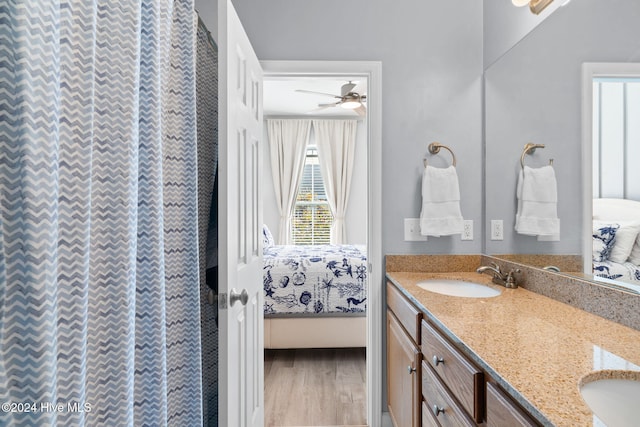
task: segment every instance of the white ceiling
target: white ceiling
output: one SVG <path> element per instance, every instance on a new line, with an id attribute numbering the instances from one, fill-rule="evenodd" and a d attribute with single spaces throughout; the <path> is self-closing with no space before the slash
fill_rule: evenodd
<path id="1" fill-rule="evenodd" d="M 342 86 L 350 80 L 357 85 L 355 89 L 361 94 L 366 94 L 366 80 L 362 78 L 308 77 L 287 77 L 285 78 L 271 78 L 265 79 L 264 84 L 263 98 L 264 116 L 279 116 L 332 117 L 361 118 L 358 114 L 352 110 L 337 106 L 322 109 L 318 109 L 318 104 L 337 102 L 339 99 L 326 95 L 295 92 L 299 89 L 330 94 L 340 95 Z"/>

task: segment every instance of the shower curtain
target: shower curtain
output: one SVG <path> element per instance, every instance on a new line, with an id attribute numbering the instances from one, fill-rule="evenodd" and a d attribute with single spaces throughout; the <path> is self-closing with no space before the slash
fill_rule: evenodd
<path id="1" fill-rule="evenodd" d="M 195 107 L 195 17 L 192 0 L 49 0 L 15 0 L 0 5 L 0 274 L 0 425 L 42 426 L 194 426 L 202 424 L 202 404 L 198 262 L 197 169 Z"/>
<path id="2" fill-rule="evenodd" d="M 208 303 L 205 297 L 208 292 L 207 274 L 217 274 L 217 272 L 207 272 L 210 263 L 217 265 L 217 213 L 212 203 L 218 158 L 218 139 L 217 135 L 218 109 L 217 85 L 218 81 L 217 54 L 217 47 L 203 20 L 198 20 L 196 58 L 197 131 L 198 147 L 197 151 L 198 163 L 198 204 L 200 259 L 200 291 L 202 296 L 200 305 L 201 317 L 203 404 L 204 426 L 218 426 L 218 349 L 217 308 Z"/>

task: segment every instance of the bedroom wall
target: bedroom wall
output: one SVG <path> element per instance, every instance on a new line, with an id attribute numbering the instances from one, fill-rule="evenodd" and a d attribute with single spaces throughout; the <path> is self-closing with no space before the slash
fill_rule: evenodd
<path id="1" fill-rule="evenodd" d="M 382 0 L 333 0 L 294 2 L 287 0 L 273 0 L 266 2 L 235 0 L 234 5 L 260 60 L 373 60 L 382 62 L 383 111 L 382 134 L 382 253 L 481 253 L 482 183 L 482 43 L 482 3 L 475 0 L 399 1 L 392 3 Z M 457 155 L 463 217 L 475 222 L 475 240 L 462 242 L 459 236 L 432 238 L 425 242 L 404 242 L 403 218 L 419 217 L 421 204 L 420 179 L 428 143 L 438 141 L 451 147 Z M 440 159 L 433 159 L 433 164 L 451 162 L 446 152 Z"/>
<path id="2" fill-rule="evenodd" d="M 348 244 L 366 244 L 367 204 L 367 145 L 366 126 L 364 121 L 358 121 L 356 135 L 356 145 L 350 196 L 347 213 L 345 220 L 347 231 Z M 268 151 L 265 151 L 263 175 L 264 188 L 263 209 L 264 220 L 274 236 L 277 236 L 280 216 L 275 199 L 275 192 L 273 184 L 271 164 Z M 268 133 L 265 121 L 263 140 L 268 142 Z M 315 135 L 312 127 L 310 138 L 310 143 L 314 142 Z M 264 149 L 268 150 L 266 144 Z"/>

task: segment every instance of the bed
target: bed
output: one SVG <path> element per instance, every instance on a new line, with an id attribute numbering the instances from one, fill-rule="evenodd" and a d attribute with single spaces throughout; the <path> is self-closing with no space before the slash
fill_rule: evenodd
<path id="1" fill-rule="evenodd" d="M 617 280 L 640 284 L 640 202 L 627 199 L 602 198 L 593 200 L 593 275 L 606 279 Z"/>
<path id="2" fill-rule="evenodd" d="M 272 238 L 265 237 L 264 248 L 263 286 L 264 290 L 265 348 L 315 348 L 360 347 L 366 346 L 367 264 L 366 247 L 358 245 L 316 245 L 312 246 L 274 245 Z"/>

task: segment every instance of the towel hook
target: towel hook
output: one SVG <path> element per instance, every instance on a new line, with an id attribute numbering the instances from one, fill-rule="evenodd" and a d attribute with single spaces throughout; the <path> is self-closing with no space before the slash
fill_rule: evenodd
<path id="1" fill-rule="evenodd" d="M 456 166 L 456 159 L 455 155 L 451 149 L 449 147 L 438 142 L 433 142 L 428 146 L 428 150 L 430 154 L 435 155 L 439 153 L 441 147 L 447 150 L 451 153 L 452 157 L 452 166 Z M 423 160 L 425 168 L 427 165 L 427 160 L 426 156 Z"/>
<path id="2" fill-rule="evenodd" d="M 542 144 L 526 143 L 520 159 L 522 169 L 524 169 L 525 164 L 524 163 L 525 156 L 528 154 L 532 154 L 535 152 L 536 148 L 545 148 L 545 144 Z M 549 164 L 553 166 L 553 159 L 550 159 Z"/>

